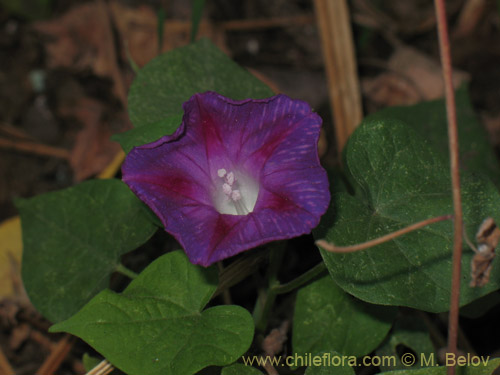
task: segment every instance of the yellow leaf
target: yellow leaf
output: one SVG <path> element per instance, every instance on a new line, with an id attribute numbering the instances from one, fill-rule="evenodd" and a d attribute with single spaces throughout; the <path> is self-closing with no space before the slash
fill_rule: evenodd
<path id="1" fill-rule="evenodd" d="M 22 253 L 22 240 L 20 220 L 19 216 L 15 216 L 0 223 L 0 299 L 1 299 L 19 294 L 20 280 L 20 269 Z"/>

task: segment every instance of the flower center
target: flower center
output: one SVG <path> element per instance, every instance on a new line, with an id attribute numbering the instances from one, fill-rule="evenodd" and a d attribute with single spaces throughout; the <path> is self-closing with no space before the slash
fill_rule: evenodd
<path id="1" fill-rule="evenodd" d="M 219 213 L 223 214 L 238 215 L 246 215 L 253 211 L 257 200 L 259 189 L 258 183 L 254 179 L 237 172 L 227 171 L 223 167 L 217 171 L 219 179 L 217 183 L 216 182 L 217 188 L 214 199 L 215 206 Z"/>

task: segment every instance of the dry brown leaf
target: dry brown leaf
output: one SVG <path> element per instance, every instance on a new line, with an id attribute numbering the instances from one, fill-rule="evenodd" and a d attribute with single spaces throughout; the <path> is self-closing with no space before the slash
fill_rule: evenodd
<path id="1" fill-rule="evenodd" d="M 363 89 L 372 101 L 382 106 L 399 105 L 408 105 L 416 103 L 423 100 L 433 100 L 444 96 L 444 88 L 441 68 L 438 62 L 413 48 L 407 47 L 398 47 L 386 65 L 387 73 L 383 73 L 376 77 L 363 80 Z M 459 88 L 460 84 L 469 79 L 468 74 L 458 70 L 454 70 L 453 75 L 453 83 L 455 88 Z"/>
<path id="2" fill-rule="evenodd" d="M 92 69 L 98 74 L 107 75 L 106 68 L 107 63 L 103 49 L 107 47 L 102 44 L 103 26 L 102 22 L 98 16 L 98 8 L 96 3 L 78 4 L 61 17 L 46 21 L 37 22 L 33 26 L 36 30 L 48 36 L 50 39 L 47 45 L 48 59 L 48 65 L 51 68 L 62 67 L 81 69 Z"/>
<path id="3" fill-rule="evenodd" d="M 108 16 L 106 9 L 103 14 L 102 3 L 87 3 L 73 7 L 60 18 L 39 22 L 34 25 L 35 29 L 50 37 L 47 47 L 49 62 L 49 67 L 65 67 L 81 69 L 90 69 L 99 75 L 112 77 L 115 61 L 110 61 L 109 51 L 113 40 L 110 40 Z M 125 49 L 127 48 L 132 58 L 137 65 L 142 66 L 158 54 L 158 32 L 157 15 L 151 7 L 143 5 L 135 8 L 128 7 L 116 1 L 112 1 L 109 6 L 110 13 L 118 32 L 120 41 L 125 44 L 119 47 L 124 51 L 121 57 L 126 59 Z M 190 23 L 185 21 L 167 20 L 164 25 L 162 52 L 185 45 L 189 43 Z M 199 36 L 210 37 L 219 47 L 224 48 L 224 32 L 208 23 L 202 22 L 199 29 Z"/>
<path id="4" fill-rule="evenodd" d="M 497 226 L 493 218 L 488 217 L 481 224 L 476 235 L 477 248 L 471 246 L 475 253 L 475 254 L 471 262 L 471 278 L 470 287 L 482 287 L 488 283 L 493 261 L 495 257 L 495 249 L 500 241 L 500 230 Z"/>
<path id="5" fill-rule="evenodd" d="M 289 321 L 284 321 L 279 327 L 272 330 L 265 338 L 262 344 L 262 348 L 266 356 L 274 356 L 280 353 L 283 349 L 283 345 L 287 339 L 288 330 L 290 325 Z"/>
<path id="6" fill-rule="evenodd" d="M 114 22 L 125 45 L 129 52 L 132 59 L 139 67 L 143 66 L 158 54 L 158 27 L 157 16 L 155 12 L 151 7 L 143 5 L 135 8 L 128 7 L 117 1 L 111 1 L 110 7 Z M 176 20 L 168 20 L 164 22 L 163 33 L 163 40 L 161 52 L 164 52 L 179 47 L 187 45 L 189 42 L 191 26 L 189 22 Z M 227 50 L 225 43 L 225 35 L 222 29 L 217 28 L 213 25 L 206 22 L 201 22 L 198 33 L 199 37 L 209 37 L 220 49 Z"/>
<path id="7" fill-rule="evenodd" d="M 74 7 L 62 16 L 52 20 L 35 23 L 33 27 L 38 31 L 48 36 L 49 40 L 47 44 L 48 68 L 64 67 L 76 70 L 92 70 L 96 75 L 109 77 L 114 81 L 114 93 L 126 107 L 126 90 L 118 64 L 114 37 L 106 5 L 102 2 L 83 4 Z"/>
<path id="8" fill-rule="evenodd" d="M 74 175 L 75 181 L 81 181 L 102 171 L 112 162 L 117 154 L 121 151 L 119 144 L 110 140 L 111 135 L 131 127 L 124 113 L 115 115 L 115 119 L 114 123 L 118 124 L 123 129 L 115 129 L 105 117 L 106 109 L 103 104 L 93 99 L 86 97 L 81 97 L 74 107 L 61 108 L 61 114 L 68 116 L 75 117 L 82 126 L 82 130 L 77 134 L 74 146 L 71 153 L 70 159 L 70 163 L 74 171 Z"/>
<path id="9" fill-rule="evenodd" d="M 383 107 L 401 105 L 410 105 L 416 103 L 421 100 L 422 96 L 418 91 L 414 84 L 397 73 L 389 72 L 387 73 L 383 73 L 374 78 L 367 79 L 363 80 L 362 85 L 364 93 L 374 102 Z"/>

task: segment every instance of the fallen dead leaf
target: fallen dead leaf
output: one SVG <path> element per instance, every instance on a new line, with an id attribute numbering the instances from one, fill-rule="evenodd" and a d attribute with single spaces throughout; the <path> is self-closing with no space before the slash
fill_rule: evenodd
<path id="1" fill-rule="evenodd" d="M 70 162 L 74 172 L 74 179 L 78 182 L 97 174 L 104 170 L 115 158 L 121 151 L 119 144 L 110 140 L 112 134 L 131 128 L 129 121 L 124 113 L 115 114 L 112 119 L 107 120 L 106 109 L 104 104 L 94 99 L 82 96 L 74 106 L 59 109 L 62 115 L 76 118 L 82 126 L 82 130 L 77 134 L 74 146 L 71 153 Z M 121 129 L 115 129 L 116 126 L 121 127 Z M 113 126 L 109 123 L 113 120 Z"/>
<path id="2" fill-rule="evenodd" d="M 275 356 L 280 353 L 283 349 L 283 345 L 287 339 L 288 330 L 291 323 L 287 320 L 281 324 L 279 328 L 273 329 L 265 338 L 262 344 L 262 348 L 266 356 Z"/>
<path id="3" fill-rule="evenodd" d="M 386 66 L 387 71 L 374 78 L 365 78 L 362 83 L 363 90 L 368 97 L 374 102 L 381 106 L 400 105 L 407 105 L 414 104 L 423 100 L 433 100 L 444 96 L 444 88 L 441 68 L 438 62 L 413 48 L 407 47 L 398 47 L 391 57 Z M 468 80 L 470 76 L 466 73 L 458 70 L 454 70 L 453 75 L 453 84 L 456 89 L 462 83 Z"/>
<path id="4" fill-rule="evenodd" d="M 411 105 L 422 100 L 423 96 L 412 82 L 399 74 L 391 72 L 383 73 L 374 78 L 368 78 L 363 80 L 362 85 L 364 93 L 374 102 L 381 106 Z"/>
<path id="5" fill-rule="evenodd" d="M 46 45 L 48 64 L 48 68 L 58 68 L 63 67 L 81 71 L 89 69 L 99 76 L 109 77 L 113 80 L 115 96 L 121 100 L 124 107 L 126 107 L 126 87 L 118 63 L 114 36 L 106 4 L 101 2 L 82 4 L 71 9 L 61 17 L 47 21 L 38 22 L 33 25 L 34 29 L 47 36 L 48 40 Z"/>
<path id="6" fill-rule="evenodd" d="M 151 7 L 143 5 L 135 8 L 128 7 L 117 1 L 110 1 L 110 7 L 114 22 L 124 43 L 124 50 L 127 49 L 132 59 L 139 67 L 143 66 L 153 58 L 158 55 L 158 19 L 156 13 Z M 177 20 L 165 20 L 163 27 L 163 39 L 160 53 L 179 47 L 186 45 L 190 42 L 190 36 L 191 26 L 190 22 Z M 225 34 L 223 30 L 207 22 L 201 21 L 198 33 L 199 37 L 208 37 L 221 49 L 227 51 L 225 44 Z"/>
<path id="7" fill-rule="evenodd" d="M 107 11 L 103 14 L 102 3 L 86 3 L 73 7 L 61 17 L 47 21 L 38 22 L 33 25 L 36 30 L 48 36 L 47 49 L 49 60 L 49 67 L 61 67 L 76 68 L 81 70 L 89 68 L 99 75 L 112 77 L 115 61 L 110 61 L 110 42 L 109 23 L 104 19 L 108 16 Z M 124 43 L 120 47 L 122 53 L 120 57 L 126 61 L 126 50 L 128 49 L 133 61 L 140 67 L 144 65 L 158 54 L 158 19 L 156 13 L 151 7 L 144 5 L 134 8 L 126 6 L 116 1 L 110 1 L 109 6 L 109 13 L 118 32 L 120 42 Z M 191 26 L 189 21 L 167 20 L 164 24 L 163 42 L 161 52 L 188 44 Z M 221 48 L 226 49 L 224 45 L 224 31 L 206 22 L 201 22 L 199 29 L 199 37 L 208 37 Z"/>

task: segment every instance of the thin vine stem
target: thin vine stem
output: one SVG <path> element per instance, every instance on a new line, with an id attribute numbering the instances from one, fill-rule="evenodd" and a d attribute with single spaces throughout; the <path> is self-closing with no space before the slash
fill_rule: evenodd
<path id="1" fill-rule="evenodd" d="M 263 291 L 258 300 L 254 312 L 254 317 L 256 328 L 259 331 L 264 332 L 267 326 L 267 321 L 277 296 L 283 294 L 291 292 L 297 289 L 311 281 L 326 271 L 326 266 L 324 262 L 321 262 L 293 280 L 284 284 L 280 284 L 276 276 L 276 272 L 273 271 L 269 280 L 269 285 L 267 290 Z M 281 260 L 283 253 L 274 258 Z"/>
<path id="2" fill-rule="evenodd" d="M 408 233 L 419 229 L 425 226 L 438 222 L 451 219 L 454 215 L 444 215 L 428 219 L 418 222 L 396 231 L 380 237 L 359 244 L 348 246 L 337 246 L 323 239 L 316 241 L 316 244 L 325 250 L 330 252 L 337 253 L 349 253 L 358 251 L 366 249 L 389 241 Z"/>
<path id="3" fill-rule="evenodd" d="M 267 326 L 269 317 L 276 298 L 277 294 L 273 292 L 273 288 L 279 284 L 278 277 L 278 273 L 280 266 L 281 266 L 285 251 L 285 242 L 280 242 L 272 245 L 269 254 L 270 257 L 266 280 L 268 280 L 268 287 L 260 290 L 258 296 L 254 310 L 253 315 L 256 331 L 265 332 Z"/>
<path id="4" fill-rule="evenodd" d="M 326 271 L 326 264 L 322 261 L 312 268 L 288 283 L 274 286 L 272 290 L 276 295 L 283 294 L 290 292 L 304 285 L 312 280 Z"/>
<path id="5" fill-rule="evenodd" d="M 463 223 L 461 199 L 459 167 L 459 153 L 455 98 L 452 80 L 452 72 L 450 48 L 450 44 L 447 24 L 445 2 L 444 0 L 435 0 L 440 51 L 445 91 L 449 144 L 450 162 L 454 216 L 454 233 L 451 293 L 448 332 L 448 352 L 457 354 L 458 324 L 461 268 Z M 455 375 L 455 366 L 449 366 L 447 370 L 449 375 Z"/>
<path id="6" fill-rule="evenodd" d="M 133 280 L 134 279 L 138 277 L 138 274 L 124 266 L 123 264 L 119 263 L 116 267 L 115 271 L 122 274 L 123 275 L 128 277 Z"/>

